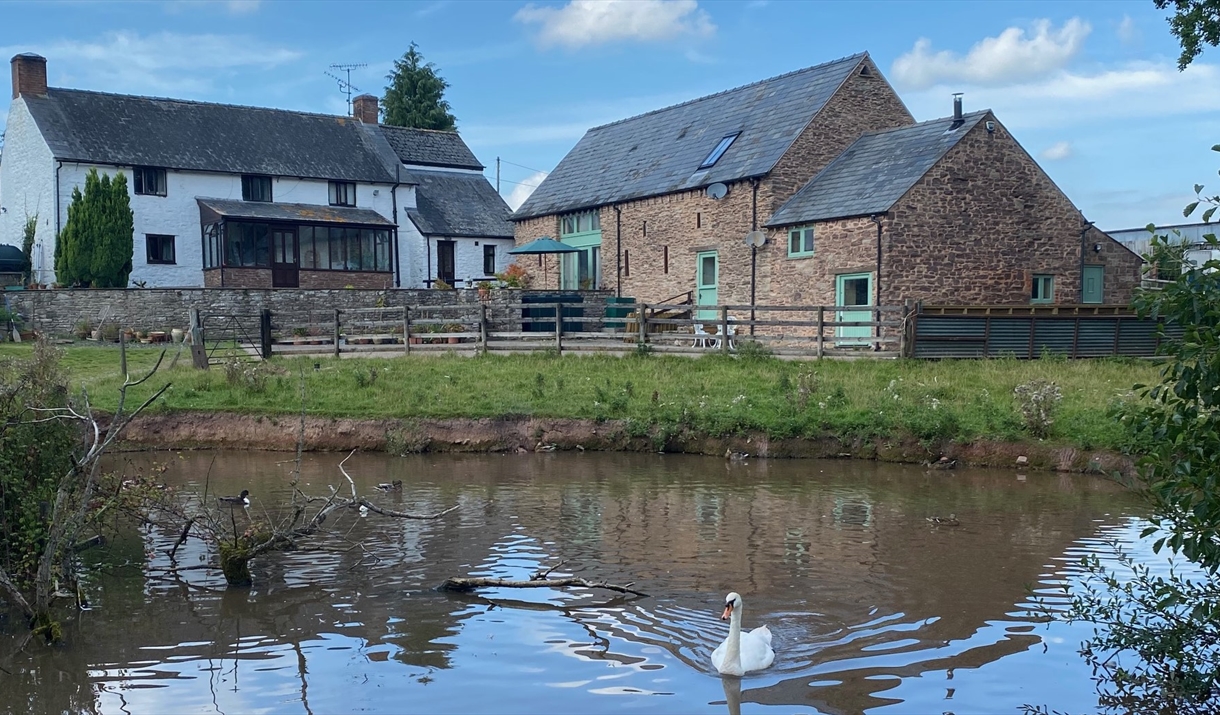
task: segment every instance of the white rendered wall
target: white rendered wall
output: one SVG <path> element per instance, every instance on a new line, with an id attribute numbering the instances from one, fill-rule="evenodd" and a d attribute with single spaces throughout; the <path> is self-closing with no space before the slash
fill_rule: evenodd
<path id="1" fill-rule="evenodd" d="M 241 200 L 241 175 L 166 170 L 167 187 L 166 196 L 135 195 L 131 169 L 100 165 L 65 164 L 60 173 L 61 220 L 65 222 L 73 188 L 78 185 L 83 189 L 85 178 L 91 168 L 113 176 L 121 172 L 127 177 L 134 223 L 131 284 L 149 287 L 194 287 L 203 285 L 200 213 L 196 198 Z M 274 177 L 271 197 L 278 203 L 329 205 L 329 181 Z M 390 185 L 357 184 L 357 208 L 370 208 L 393 222 L 393 199 Z M 147 264 L 147 234 L 175 235 L 175 265 Z"/>
<path id="2" fill-rule="evenodd" d="M 17 98 L 11 102 L 6 125 L 3 158 L 0 162 L 0 227 L 0 242 L 22 248 L 23 233 L 27 217 L 38 216 L 33 259 L 35 281 L 49 284 L 54 282 L 55 208 L 55 195 L 54 186 L 55 162 L 48 146 L 42 137 L 23 99 Z"/>

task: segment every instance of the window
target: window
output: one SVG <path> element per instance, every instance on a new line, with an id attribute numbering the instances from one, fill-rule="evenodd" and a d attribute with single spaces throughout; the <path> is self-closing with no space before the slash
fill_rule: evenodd
<path id="1" fill-rule="evenodd" d="M 272 186 L 271 177 L 266 176 L 242 175 L 242 198 L 246 201 L 268 202 L 272 201 Z"/>
<path id="2" fill-rule="evenodd" d="M 222 246 L 222 223 L 214 223 L 203 226 L 203 233 L 204 269 L 217 268 L 221 266 Z"/>
<path id="3" fill-rule="evenodd" d="M 1031 303 L 1054 303 L 1054 275 L 1034 275 L 1032 283 Z"/>
<path id="4" fill-rule="evenodd" d="M 164 235 L 146 234 L 147 264 L 176 264 L 175 258 L 174 235 Z"/>
<path id="5" fill-rule="evenodd" d="M 226 225 L 226 235 L 224 265 L 231 267 L 270 267 L 270 247 L 269 226 L 265 224 L 231 222 Z"/>
<path id="6" fill-rule="evenodd" d="M 715 165 L 739 135 L 739 132 L 724 136 L 717 145 L 699 166 L 698 169 L 706 169 Z"/>
<path id="7" fill-rule="evenodd" d="M 347 182 L 331 181 L 329 184 L 329 203 L 333 206 L 348 206 L 352 207 L 356 206 L 356 185 L 352 182 Z"/>
<path id="8" fill-rule="evenodd" d="M 788 257 L 795 257 L 810 256 L 814 254 L 814 228 L 811 226 L 791 229 L 789 232 Z"/>
<path id="9" fill-rule="evenodd" d="M 588 211 L 563 217 L 561 224 L 561 235 L 568 235 L 582 233 L 590 233 L 600 231 L 600 216 L 598 211 Z"/>
<path id="10" fill-rule="evenodd" d="M 142 195 L 166 196 L 166 169 L 138 167 L 133 170 L 133 181 L 135 194 Z"/>
<path id="11" fill-rule="evenodd" d="M 483 274 L 490 277 L 496 273 L 496 247 L 492 244 L 484 244 L 483 249 Z"/>

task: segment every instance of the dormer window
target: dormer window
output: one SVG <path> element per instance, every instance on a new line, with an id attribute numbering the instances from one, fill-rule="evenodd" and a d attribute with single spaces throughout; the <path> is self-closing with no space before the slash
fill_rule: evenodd
<path id="1" fill-rule="evenodd" d="M 135 195 L 141 195 L 166 196 L 166 170 L 162 168 L 136 167 L 133 171 L 133 180 Z"/>
<path id="2" fill-rule="evenodd" d="M 242 197 L 244 201 L 263 202 L 272 202 L 272 186 L 271 177 L 267 176 L 249 175 L 242 175 Z"/>
<path id="3" fill-rule="evenodd" d="M 724 136 L 698 168 L 701 170 L 709 168 L 716 164 L 738 136 L 740 132 Z"/>

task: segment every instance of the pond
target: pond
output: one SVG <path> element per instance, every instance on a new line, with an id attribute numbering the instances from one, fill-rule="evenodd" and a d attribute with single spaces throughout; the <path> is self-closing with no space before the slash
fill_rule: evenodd
<path id="1" fill-rule="evenodd" d="M 356 455 L 346 464 L 358 487 L 389 508 L 429 513 L 458 504 L 460 509 L 435 521 L 403 520 L 346 510 L 299 550 L 262 556 L 252 564 L 255 586 L 226 590 L 219 574 L 201 569 L 165 575 L 176 532 L 151 526 L 115 543 L 92 578 L 97 588 L 92 607 L 66 628 L 67 645 L 13 654 L 20 628 L 0 619 L 0 702 L 19 712 L 331 713 L 336 712 L 626 712 L 1015 713 L 1026 702 L 1073 712 L 1091 712 L 1097 705 L 1088 669 L 1075 652 L 1089 628 L 1044 621 L 1031 612 L 1040 598 L 1055 608 L 1082 555 L 1107 552 L 1110 541 L 1133 542 L 1142 524 L 1139 500 L 1108 481 L 1084 476 L 959 469 L 946 471 L 854 461 L 740 461 L 670 455 L 557 453 L 518 455 Z M 124 470 L 167 462 L 165 478 L 183 492 L 252 493 L 250 510 L 235 509 L 234 520 L 264 519 L 288 501 L 292 456 L 280 453 L 161 453 L 116 457 Z M 778 657 L 770 668 L 741 679 L 721 678 L 709 664 L 710 653 L 728 631 L 719 618 L 728 591 L 743 594 L 745 628 L 768 624 Z M 449 576 L 521 577 L 562 562 L 557 572 L 634 586 L 649 598 L 626 597 L 603 590 L 499 589 L 469 595 L 434 590 Z M 336 467 L 343 455 L 307 454 L 301 467 L 305 491 L 321 495 L 329 484 L 346 487 Z M 200 564 L 208 555 L 203 545 L 191 539 L 178 554 L 179 565 Z M 377 494 L 374 485 L 398 479 L 405 482 L 402 493 Z M 956 526 L 928 520 L 953 515 Z"/>

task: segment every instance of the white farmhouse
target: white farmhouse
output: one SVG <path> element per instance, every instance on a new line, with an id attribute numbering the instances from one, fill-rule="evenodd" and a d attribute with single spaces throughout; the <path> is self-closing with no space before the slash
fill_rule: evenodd
<path id="1" fill-rule="evenodd" d="M 431 286 L 438 277 L 453 286 L 488 278 L 505 267 L 513 233 L 507 206 L 482 174 L 482 168 L 458 134 L 379 126 L 377 99 L 367 94 L 354 99 L 352 117 L 47 87 L 46 59 L 25 53 L 11 59 L 13 91 L 0 170 L 0 244 L 19 245 L 27 217 L 38 217 L 33 264 L 36 282 L 53 284 L 55 240 L 65 221 L 73 189 L 82 185 L 89 170 L 126 175 L 134 218 L 135 247 L 130 280 L 134 287 L 231 287 L 374 288 Z"/>

